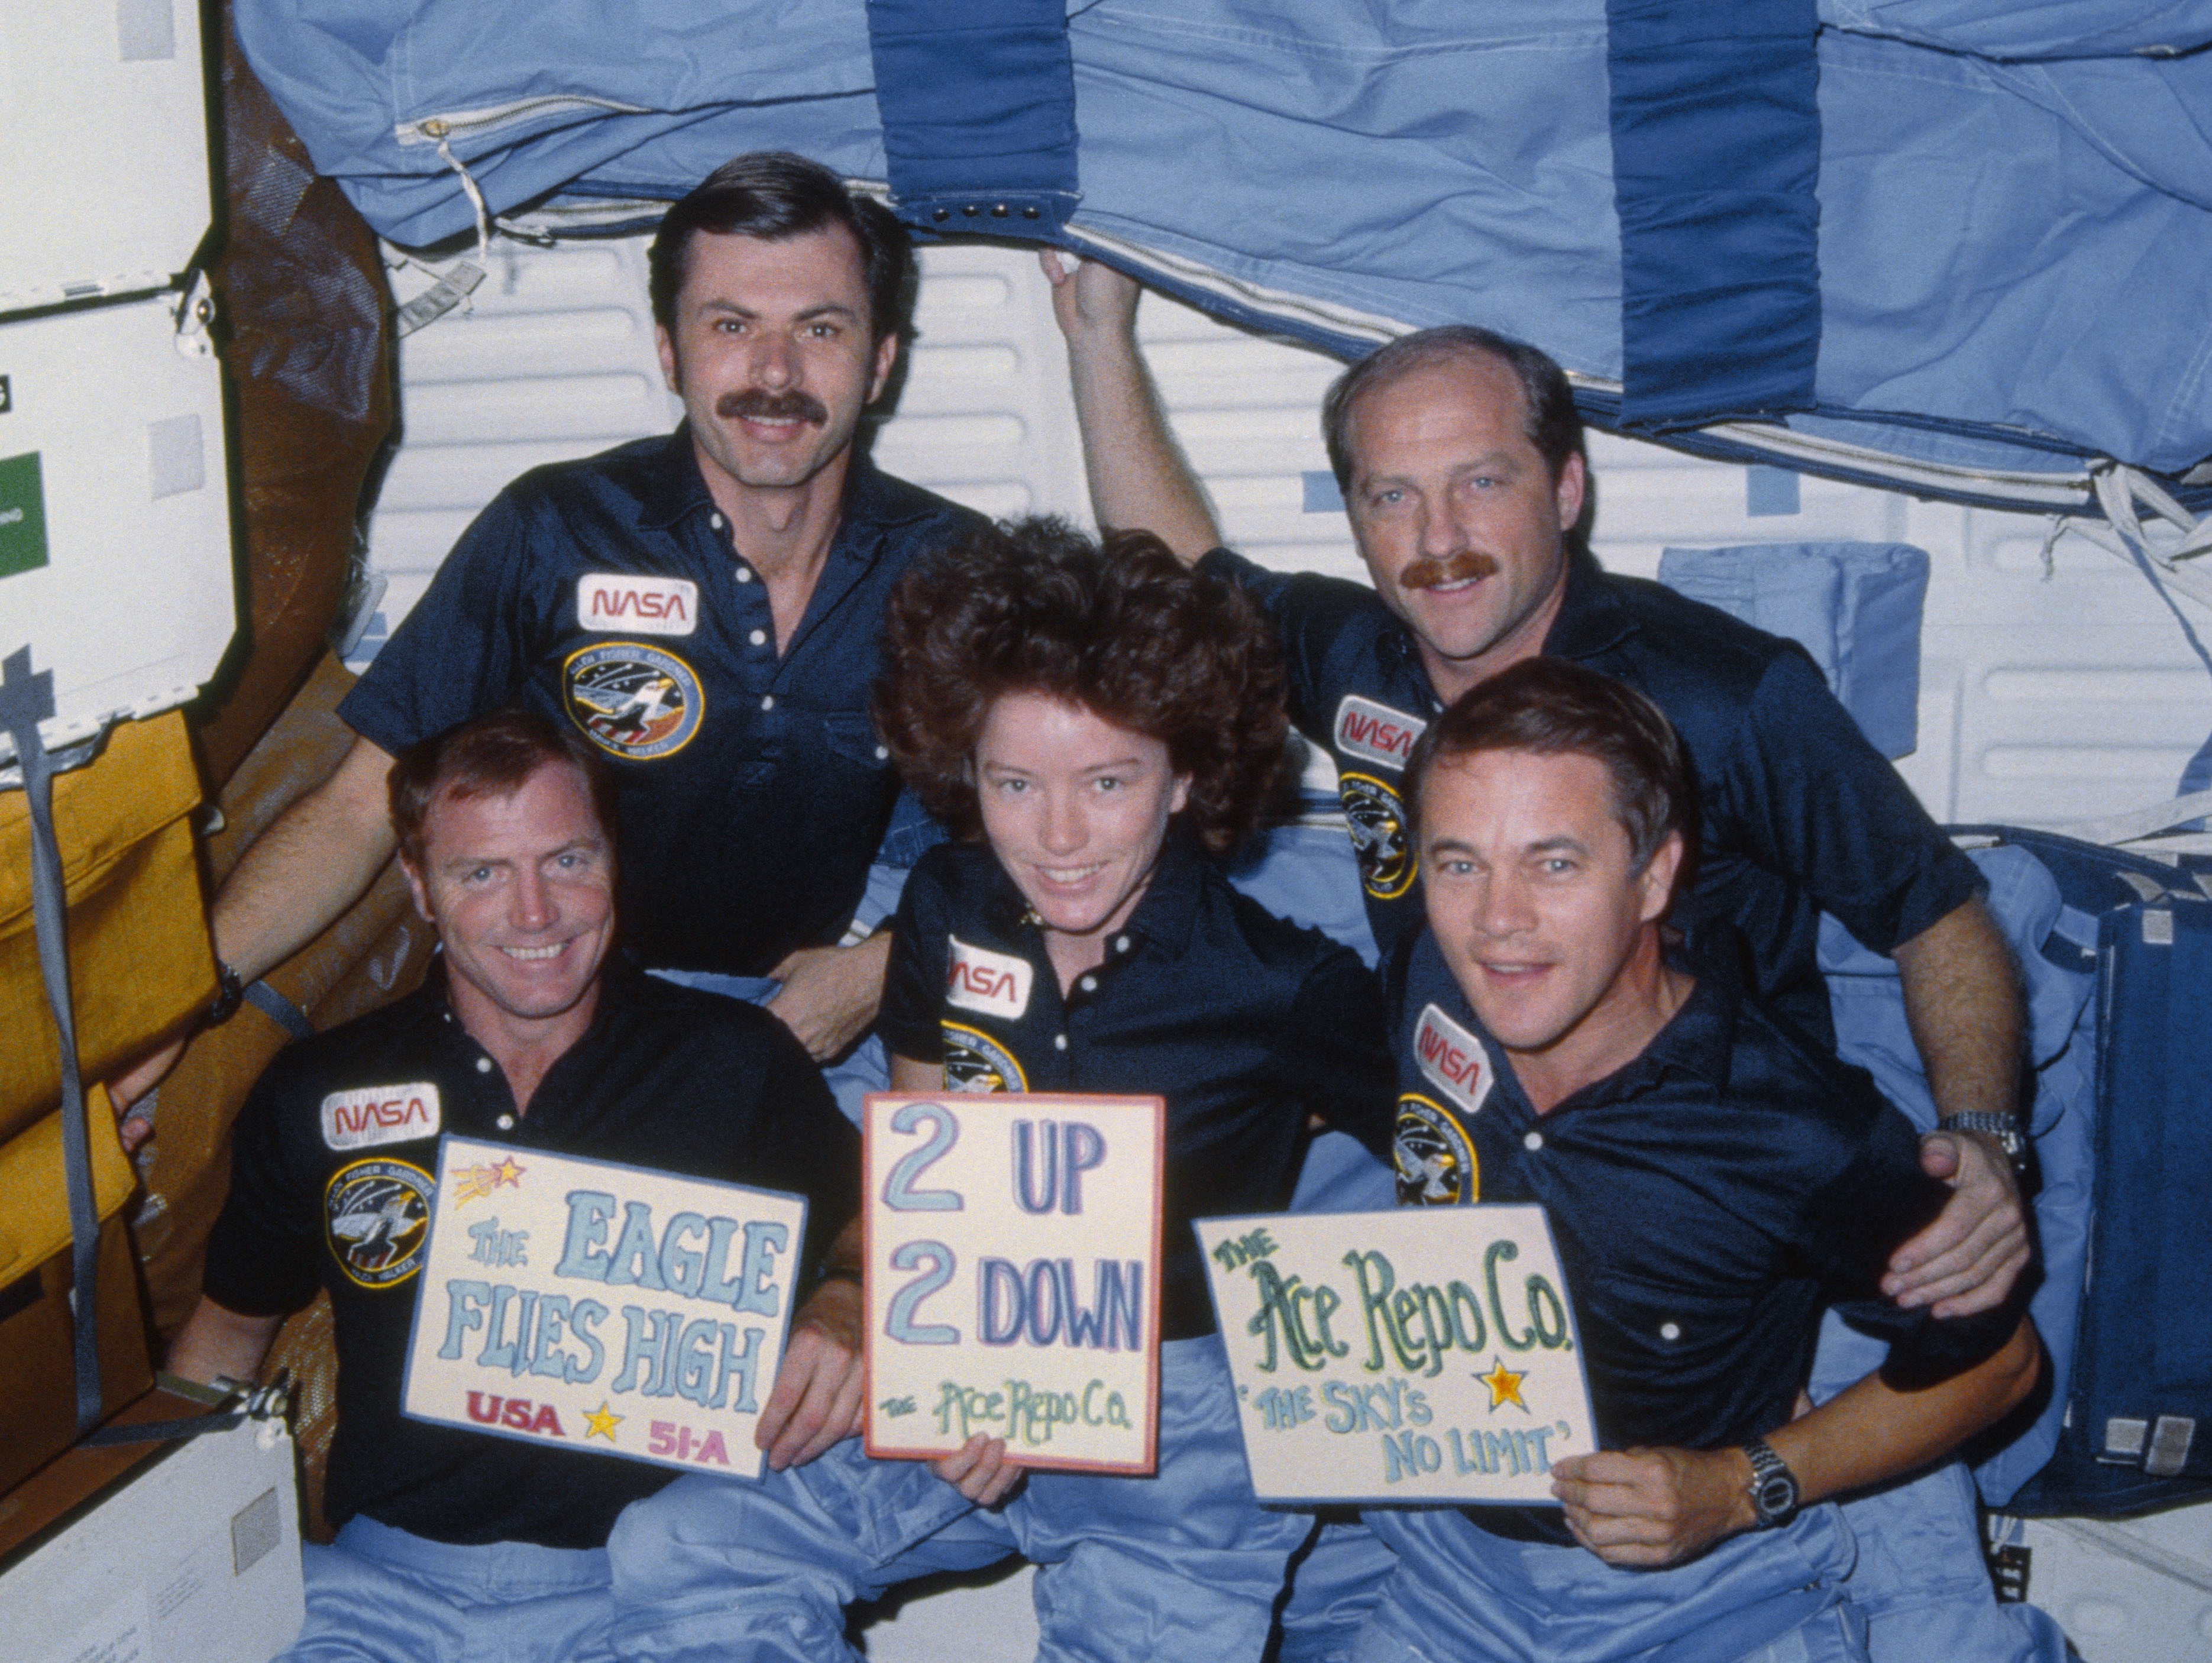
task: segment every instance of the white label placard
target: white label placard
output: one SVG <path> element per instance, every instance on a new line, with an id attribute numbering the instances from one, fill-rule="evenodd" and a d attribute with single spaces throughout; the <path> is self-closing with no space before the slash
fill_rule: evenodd
<path id="1" fill-rule="evenodd" d="M 1581 1356 L 1555 1247 L 1542 1210 L 1535 1205 L 1490 1205 L 1364 1213 L 1200 1219 L 1196 1224 L 1239 1401 L 1241 1423 L 1255 1495 L 1270 1502 L 1549 1503 L 1552 1464 L 1597 1448 Z"/>
<path id="2" fill-rule="evenodd" d="M 1160 1235 L 1164 1105 L 1159 1098 L 951 1092 L 934 1096 L 874 1094 L 866 1100 L 865 1137 L 869 1454 L 917 1458 L 956 1452 L 975 1433 L 1005 1438 L 1011 1456 L 1030 1466 L 1148 1474 L 1156 1460 Z"/>
<path id="3" fill-rule="evenodd" d="M 556 1447 L 605 1453 L 678 1468 L 758 1477 L 762 1459 L 752 1437 L 785 1346 L 806 1208 L 801 1197 L 450 1136 L 442 1138 L 428 1247 L 409 1350 L 401 1407 L 410 1417 Z"/>

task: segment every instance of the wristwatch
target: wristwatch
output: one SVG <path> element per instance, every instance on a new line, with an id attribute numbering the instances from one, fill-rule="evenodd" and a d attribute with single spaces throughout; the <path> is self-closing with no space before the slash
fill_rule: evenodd
<path id="1" fill-rule="evenodd" d="M 225 961 L 218 957 L 214 961 L 218 978 L 218 992 L 203 1017 L 203 1026 L 209 1028 L 220 1026 L 235 1014 L 245 997 L 245 988 L 239 973 Z"/>
<path id="2" fill-rule="evenodd" d="M 1752 1465 L 1753 1477 L 1747 1491 L 1759 1530 L 1783 1526 L 1795 1517 L 1800 1506 L 1800 1490 L 1797 1479 L 1788 1466 L 1765 1441 L 1755 1439 L 1741 1447 Z"/>
<path id="3" fill-rule="evenodd" d="M 1937 1131 L 1977 1131 L 1991 1136 L 2002 1150 L 2016 1176 L 2025 1176 L 2033 1149 L 2016 1117 L 2005 1114 L 1984 1111 L 1968 1111 L 1942 1116 L 1937 1122 Z"/>

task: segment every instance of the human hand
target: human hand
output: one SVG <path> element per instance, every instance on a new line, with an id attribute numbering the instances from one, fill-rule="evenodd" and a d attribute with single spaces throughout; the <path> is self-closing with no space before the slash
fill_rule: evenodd
<path id="1" fill-rule="evenodd" d="M 885 932 L 853 946 L 799 949 L 785 958 L 770 974 L 784 985 L 765 1007 L 785 1023 L 818 1063 L 841 1054 L 857 1040 L 873 1020 L 879 1006 L 890 938 Z"/>
<path id="2" fill-rule="evenodd" d="M 1133 339 L 1135 314 L 1141 288 L 1135 281 L 1099 260 L 1077 258 L 1048 248 L 1039 252 L 1039 264 L 1051 286 L 1054 318 L 1062 332 L 1072 343 L 1081 337 L 1109 337 L 1118 339 Z"/>
<path id="3" fill-rule="evenodd" d="M 1938 1132 L 1924 1135 L 1920 1150 L 1923 1171 L 1952 1185 L 1953 1193 L 1938 1217 L 1893 1254 L 1881 1290 L 1905 1309 L 1929 1306 L 1937 1319 L 1972 1314 L 2001 1305 L 2030 1259 L 2030 1248 L 2023 1203 L 2009 1162 L 1995 1138 L 1979 1132 Z"/>
<path id="4" fill-rule="evenodd" d="M 172 1071 L 185 1049 L 187 1040 L 180 1037 L 160 1047 L 107 1083 L 109 1096 L 118 1119 L 118 1138 L 125 1155 L 134 1154 L 154 1132 L 149 1096 Z"/>
<path id="5" fill-rule="evenodd" d="M 963 1496 L 982 1507 L 994 1506 L 1005 1498 L 1024 1475 L 1024 1468 L 1007 1457 L 1006 1441 L 979 1433 L 971 1436 L 959 1453 L 931 1460 L 927 1464 L 932 1473 L 957 1489 Z"/>
<path id="6" fill-rule="evenodd" d="M 866 1381 L 861 1351 L 863 1325 L 862 1290 L 858 1284 L 841 1279 L 823 1282 L 794 1318 L 773 1388 L 757 1423 L 755 1444 L 767 1454 L 768 1466 L 778 1471 L 812 1460 L 836 1442 L 860 1430 Z"/>
<path id="7" fill-rule="evenodd" d="M 1758 1522 L 1747 1493 L 1752 1474 L 1748 1459 L 1738 1449 L 1698 1452 L 1668 1448 L 1600 1452 L 1554 1463 L 1553 1491 L 1563 1502 L 1567 1526 L 1578 1542 L 1612 1565 L 1647 1568 L 1674 1564 Z"/>

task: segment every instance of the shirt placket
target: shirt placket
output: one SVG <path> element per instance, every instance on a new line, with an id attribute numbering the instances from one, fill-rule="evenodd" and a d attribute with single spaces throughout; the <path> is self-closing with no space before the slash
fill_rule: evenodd
<path id="1" fill-rule="evenodd" d="M 511 1086 L 496 1061 L 461 1025 L 450 1009 L 441 1013 L 441 1022 L 447 1028 L 454 1044 L 468 1060 L 462 1072 L 468 1083 L 470 1118 L 473 1125 L 467 1135 L 483 1137 L 489 1135 L 483 1128 L 514 1138 L 523 1117 L 517 1113 Z"/>
<path id="2" fill-rule="evenodd" d="M 727 518 L 717 509 L 705 516 L 720 607 L 729 623 L 724 632 L 731 678 L 750 715 L 747 725 L 755 741 L 746 748 L 752 758 L 770 771 L 784 762 L 786 718 L 781 707 L 787 695 L 786 676 L 795 652 L 778 656 L 774 619 L 764 579 L 735 544 Z M 765 785 L 765 779 L 740 780 L 744 784 Z"/>

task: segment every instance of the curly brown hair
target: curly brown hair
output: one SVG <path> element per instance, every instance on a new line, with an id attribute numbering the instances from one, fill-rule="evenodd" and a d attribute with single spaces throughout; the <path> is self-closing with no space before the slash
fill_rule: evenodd
<path id="1" fill-rule="evenodd" d="M 1164 742 L 1173 768 L 1192 781 L 1184 818 L 1204 847 L 1218 856 L 1231 853 L 1252 833 L 1284 767 L 1286 724 L 1281 671 L 1272 634 L 1238 589 L 1189 570 L 1149 531 L 1115 531 L 1099 544 L 1057 519 L 1028 519 L 981 530 L 917 564 L 897 585 L 886 608 L 885 671 L 873 693 L 875 723 L 903 776 L 925 804 L 964 838 L 981 835 L 981 818 L 970 761 L 993 702 L 1007 694 L 1039 693 L 1077 705 L 1114 724 Z"/>

